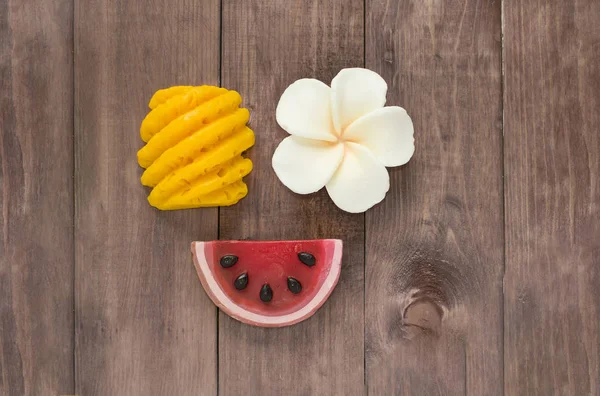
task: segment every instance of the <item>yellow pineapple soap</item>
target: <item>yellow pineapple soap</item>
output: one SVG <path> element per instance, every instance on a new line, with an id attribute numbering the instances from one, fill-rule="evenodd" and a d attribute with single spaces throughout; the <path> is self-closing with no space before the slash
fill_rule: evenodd
<path id="1" fill-rule="evenodd" d="M 146 145 L 137 152 L 138 164 L 145 169 L 141 178 L 142 184 L 153 188 L 147 200 L 151 205 L 162 210 L 170 210 L 218 206 L 231 206 L 247 195 L 247 186 L 242 180 L 252 169 L 252 162 L 242 156 L 243 152 L 253 146 L 255 141 L 254 133 L 247 125 L 250 114 L 246 108 L 240 108 L 242 97 L 235 91 L 213 86 L 176 86 L 157 91 L 149 101 L 150 112 L 141 123 L 140 135 Z"/>

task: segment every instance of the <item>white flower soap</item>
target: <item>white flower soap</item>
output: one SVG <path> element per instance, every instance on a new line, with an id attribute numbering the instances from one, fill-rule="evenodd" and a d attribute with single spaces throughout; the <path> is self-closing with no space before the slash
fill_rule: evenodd
<path id="1" fill-rule="evenodd" d="M 282 183 L 295 193 L 302 194 L 314 193 L 324 187 L 335 204 L 344 211 L 355 213 L 364 212 L 384 199 L 390 187 L 389 175 L 386 167 L 400 166 L 408 162 L 414 153 L 414 132 L 412 120 L 403 108 L 394 106 L 384 107 L 386 101 L 387 85 L 383 78 L 371 70 L 359 68 L 342 69 L 331 82 L 331 87 L 315 79 L 300 79 L 289 86 L 281 96 L 276 112 L 277 123 L 291 135 L 284 139 L 275 151 L 272 160 L 273 169 Z"/>

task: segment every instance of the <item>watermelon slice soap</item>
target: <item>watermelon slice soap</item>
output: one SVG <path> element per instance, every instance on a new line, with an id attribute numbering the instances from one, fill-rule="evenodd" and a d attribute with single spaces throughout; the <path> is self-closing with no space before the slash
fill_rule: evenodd
<path id="1" fill-rule="evenodd" d="M 228 315 L 247 324 L 264 327 L 281 327 L 295 324 L 312 316 L 325 302 L 333 290 L 338 281 L 341 269 L 342 251 L 342 241 L 335 239 L 272 241 L 227 241 L 193 242 L 191 248 L 197 273 L 206 292 L 213 302 Z"/>

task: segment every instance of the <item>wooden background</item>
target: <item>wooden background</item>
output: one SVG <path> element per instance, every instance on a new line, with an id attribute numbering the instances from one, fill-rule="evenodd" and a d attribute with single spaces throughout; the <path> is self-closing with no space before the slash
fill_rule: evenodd
<path id="1" fill-rule="evenodd" d="M 600 1 L 589 0 L 0 0 L 0 217 L 0 394 L 5 395 L 480 395 L 600 395 Z M 389 84 L 388 103 L 405 107 L 414 120 L 417 152 L 408 165 L 391 170 L 392 187 L 385 201 L 364 215 L 350 215 L 337 209 L 323 191 L 308 197 L 295 196 L 278 181 L 269 164 L 274 148 L 287 135 L 275 124 L 275 107 L 284 87 L 300 77 L 315 77 L 328 83 L 342 67 L 364 66 L 380 73 Z M 249 196 L 232 208 L 160 212 L 148 206 L 135 155 L 142 143 L 137 132 L 151 95 L 156 89 L 179 84 L 219 84 L 242 93 L 258 143 L 249 153 L 256 167 L 248 178 Z M 285 329 L 261 329 L 243 325 L 218 312 L 203 292 L 191 262 L 190 240 L 319 238 L 342 237 L 346 244 L 341 281 L 326 305 L 312 319 Z"/>

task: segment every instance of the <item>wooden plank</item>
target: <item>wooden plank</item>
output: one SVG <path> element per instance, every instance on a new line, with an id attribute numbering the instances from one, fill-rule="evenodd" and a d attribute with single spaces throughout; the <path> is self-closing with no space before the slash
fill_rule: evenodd
<path id="1" fill-rule="evenodd" d="M 505 122 L 506 218 L 505 335 L 505 386 L 507 394 L 532 395 L 600 395 L 600 139 L 599 134 L 600 112 L 600 2 L 585 0 L 569 2 L 504 0 L 505 72 L 504 116 Z"/>
<path id="2" fill-rule="evenodd" d="M 301 395 L 354 395 L 363 393 L 363 308 L 364 283 L 363 216 L 346 214 L 337 209 L 324 191 L 312 196 L 304 197 L 293 194 L 280 183 L 271 168 L 271 157 L 277 145 L 287 134 L 276 125 L 275 111 L 280 95 L 289 84 L 300 78 L 312 76 L 328 83 L 342 67 L 363 66 L 363 1 L 313 0 L 301 2 L 286 2 L 251 0 L 242 2 L 227 0 L 223 2 L 223 48 L 222 81 L 225 87 L 238 90 L 252 113 L 250 124 L 257 134 L 256 146 L 248 152 L 256 167 L 248 178 L 249 192 L 247 197 L 235 206 L 221 209 L 220 224 L 220 239 L 277 239 L 342 238 L 346 246 L 340 282 L 328 301 L 314 317 L 293 327 L 276 329 L 255 328 L 240 323 L 221 313 L 219 317 L 219 390 L 222 395 L 246 394 Z"/>
<path id="3" fill-rule="evenodd" d="M 502 274 L 503 266 L 501 68 L 501 11 L 499 2 L 492 0 L 462 1 L 399 1 L 369 0 L 367 4 L 366 65 L 380 73 L 389 82 L 388 104 L 405 106 L 415 125 L 416 153 L 406 166 L 391 171 L 391 189 L 385 201 L 366 214 L 366 317 L 367 383 L 369 394 L 478 395 L 502 395 Z"/>
<path id="4" fill-rule="evenodd" d="M 0 2 L 0 195 L 2 221 L 0 257 L 0 395 L 41 395 L 72 394 L 74 386 L 73 361 L 73 190 L 72 186 L 73 158 L 73 105 L 72 8 L 72 0 L 38 0 L 34 1 L 6 0 Z"/>
<path id="5" fill-rule="evenodd" d="M 140 122 L 148 111 L 148 101 L 155 90 L 172 85 L 187 84 L 218 84 L 219 68 L 219 1 L 146 1 L 95 0 L 76 3 L 75 20 L 76 196 L 76 393 L 82 395 L 150 395 L 155 394 L 216 395 L 216 309 L 203 292 L 192 264 L 189 248 L 191 240 L 217 238 L 217 209 L 160 212 L 150 207 L 146 201 L 148 191 L 140 185 L 141 168 L 137 165 L 136 152 L 142 145 L 139 135 Z"/>

